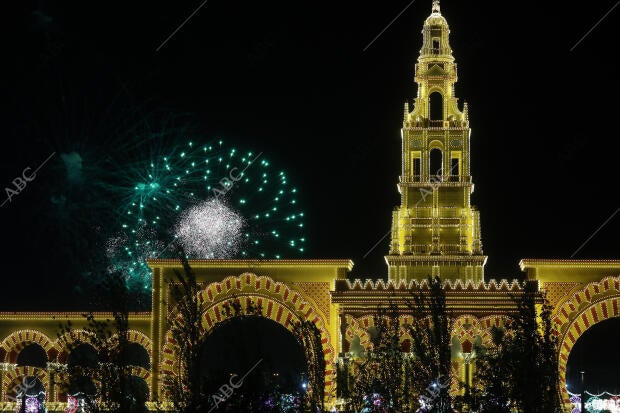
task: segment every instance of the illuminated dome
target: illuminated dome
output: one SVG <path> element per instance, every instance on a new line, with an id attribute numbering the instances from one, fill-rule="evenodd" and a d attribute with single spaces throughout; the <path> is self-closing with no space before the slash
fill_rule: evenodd
<path id="1" fill-rule="evenodd" d="M 432 11 L 431 15 L 424 21 L 424 26 L 448 26 L 447 20 L 441 15 L 439 0 L 434 0 L 433 2 Z"/>
<path id="2" fill-rule="evenodd" d="M 432 14 L 426 19 L 422 29 L 423 39 L 423 43 L 418 62 L 423 63 L 428 63 L 432 62 L 439 63 L 453 62 L 454 60 L 449 43 L 449 36 L 450 30 L 446 19 L 441 14 L 439 0 L 434 0 L 432 6 Z"/>

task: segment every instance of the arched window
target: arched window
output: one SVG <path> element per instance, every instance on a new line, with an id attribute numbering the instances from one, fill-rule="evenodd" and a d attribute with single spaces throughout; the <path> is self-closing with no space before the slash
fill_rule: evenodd
<path id="1" fill-rule="evenodd" d="M 439 148 L 435 148 L 430 151 L 429 162 L 429 175 L 438 177 L 443 175 L 442 166 L 442 152 Z"/>
<path id="2" fill-rule="evenodd" d="M 431 120 L 443 120 L 443 97 L 441 93 L 437 92 L 433 92 L 429 97 L 430 112 L 429 110 Z"/>
<path id="3" fill-rule="evenodd" d="M 415 181 L 420 181 L 420 177 L 422 173 L 421 152 L 422 151 L 411 151 L 412 173 L 413 176 Z"/>
<path id="4" fill-rule="evenodd" d="M 150 358 L 147 350 L 141 345 L 137 343 L 129 343 L 126 348 L 126 352 L 125 359 L 128 365 L 137 366 L 143 367 L 148 370 L 151 368 Z"/>
<path id="5" fill-rule="evenodd" d="M 47 363 L 48 359 L 47 354 L 43 348 L 39 344 L 33 343 L 23 348 L 20 352 L 17 357 L 17 364 L 20 366 L 31 366 L 35 367 L 46 368 Z"/>
<path id="6" fill-rule="evenodd" d="M 98 364 L 99 359 L 97 350 L 91 345 L 86 343 L 81 343 L 74 347 L 68 357 L 68 364 L 70 367 L 79 366 L 79 367 L 96 368 Z"/>

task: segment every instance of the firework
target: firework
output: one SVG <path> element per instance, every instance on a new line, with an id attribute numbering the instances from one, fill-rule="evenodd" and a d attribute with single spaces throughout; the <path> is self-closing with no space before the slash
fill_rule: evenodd
<path id="1" fill-rule="evenodd" d="M 193 258 L 229 258 L 235 256 L 239 251 L 243 242 L 243 234 L 244 220 L 242 216 L 230 208 L 221 199 L 213 198 L 193 206 L 182 212 L 175 227 L 175 236 L 183 247 L 188 255 Z"/>
<path id="2" fill-rule="evenodd" d="M 209 258 L 292 258 L 302 256 L 305 250 L 304 213 L 299 206 L 297 189 L 291 185 L 285 171 L 274 169 L 265 155 L 251 151 L 243 151 L 225 146 L 223 141 L 200 145 L 191 141 L 181 146 L 176 146 L 167 153 L 152 156 L 145 170 L 132 176 L 141 176 L 132 186 L 132 196 L 121 215 L 121 236 L 114 237 L 111 242 L 118 245 L 110 256 L 113 263 L 112 268 L 126 273 L 128 278 L 145 290 L 151 289 L 151 274 L 145 259 L 174 256 L 166 247 L 178 238 L 192 257 Z"/>
<path id="3" fill-rule="evenodd" d="M 145 270 L 145 260 L 149 258 L 157 258 L 156 251 L 160 252 L 165 250 L 166 246 L 158 237 L 157 233 L 149 226 L 143 224 L 135 228 L 131 236 L 124 232 L 120 232 L 106 241 L 106 256 L 111 259 L 108 269 L 109 272 L 120 271 L 124 274 L 128 286 L 132 289 L 144 289 L 144 284 L 143 274 Z"/>
<path id="4" fill-rule="evenodd" d="M 294 258 L 303 255 L 305 249 L 304 214 L 299 204 L 297 189 L 290 183 L 286 173 L 272 166 L 266 155 L 225 145 L 222 141 L 191 141 L 186 137 L 195 135 L 195 126 L 188 116 L 151 112 L 127 103 L 132 98 L 110 86 L 95 90 L 78 87 L 67 89 L 49 87 L 32 101 L 25 100 L 23 113 L 30 114 L 21 124 L 29 126 L 16 131 L 18 138 L 15 142 L 36 142 L 37 154 L 28 147 L 28 160 L 46 159 L 52 152 L 56 153 L 38 179 L 36 189 L 29 191 L 37 210 L 27 210 L 32 223 L 27 231 L 17 232 L 14 246 L 28 244 L 32 251 L 33 261 L 42 263 L 39 272 L 53 268 L 77 286 L 89 287 L 96 278 L 107 271 L 123 271 L 130 286 L 148 293 L 151 287 L 151 275 L 146 259 L 175 256 L 167 247 L 181 234 L 187 234 L 183 242 L 193 257 L 263 258 L 267 259 Z M 243 225 L 227 243 L 208 243 L 218 238 L 204 230 L 180 231 L 181 213 L 188 221 L 196 207 L 214 198 L 240 217 Z M 192 242 L 195 236 L 201 241 Z"/>

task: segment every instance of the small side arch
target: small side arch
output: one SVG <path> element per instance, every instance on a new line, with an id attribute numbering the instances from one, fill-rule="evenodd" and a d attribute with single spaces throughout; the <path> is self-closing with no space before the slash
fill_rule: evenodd
<path id="1" fill-rule="evenodd" d="M 4 362 L 16 363 L 17 356 L 21 350 L 30 344 L 38 344 L 46 351 L 48 360 L 53 360 L 56 356 L 57 352 L 57 348 L 54 342 L 45 334 L 35 330 L 19 330 L 12 333 L 3 340 L 0 344 L 0 348 L 6 350 Z"/>

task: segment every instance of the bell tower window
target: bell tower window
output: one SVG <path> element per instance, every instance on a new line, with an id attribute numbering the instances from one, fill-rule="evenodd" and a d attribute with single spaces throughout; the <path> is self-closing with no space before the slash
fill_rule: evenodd
<path id="1" fill-rule="evenodd" d="M 421 152 L 419 151 L 412 151 L 411 153 L 412 165 L 412 174 L 415 182 L 416 181 L 420 181 L 420 179 L 422 171 L 421 156 Z"/>
<path id="2" fill-rule="evenodd" d="M 433 38 L 432 41 L 432 54 L 439 54 L 440 48 L 440 40 L 436 38 Z"/>
<path id="3" fill-rule="evenodd" d="M 446 174 L 450 176 L 449 180 L 454 182 L 458 182 L 461 174 L 461 165 L 462 151 L 451 151 L 450 160 L 450 170 L 448 174 Z"/>
<path id="4" fill-rule="evenodd" d="M 457 158 L 453 158 L 451 159 L 450 180 L 453 181 L 458 181 L 460 173 L 459 172 L 459 159 Z"/>
<path id="5" fill-rule="evenodd" d="M 441 149 L 435 148 L 430 151 L 429 160 L 429 175 L 434 176 L 439 178 L 443 175 L 442 166 L 443 157 Z"/>
<path id="6" fill-rule="evenodd" d="M 430 120 L 443 120 L 443 96 L 438 92 L 434 92 L 430 95 L 429 99 L 430 111 L 429 109 L 430 115 Z"/>

